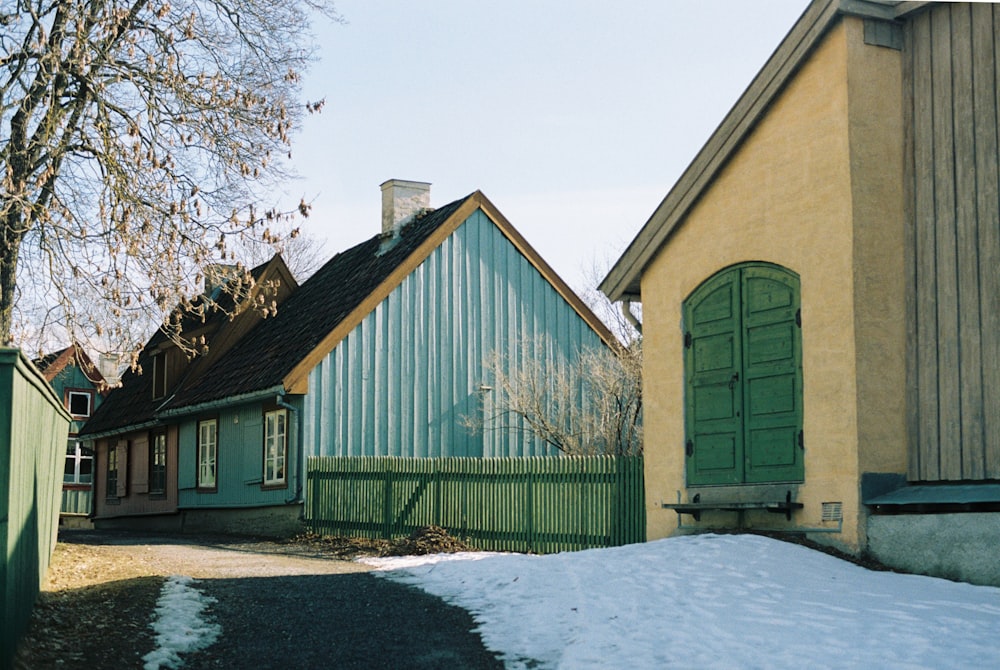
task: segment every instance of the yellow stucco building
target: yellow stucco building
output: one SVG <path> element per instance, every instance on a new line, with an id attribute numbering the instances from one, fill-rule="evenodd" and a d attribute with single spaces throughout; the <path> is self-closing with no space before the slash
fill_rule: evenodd
<path id="1" fill-rule="evenodd" d="M 942 528 L 967 527 L 966 549 L 999 541 L 1000 438 L 990 417 L 1000 414 L 1000 398 L 983 391 L 999 361 L 1000 334 L 991 329 L 1000 289 L 986 273 L 967 270 L 1000 258 L 997 179 L 998 118 L 994 76 L 1000 11 L 989 5 L 814 0 L 600 286 L 611 299 L 643 302 L 646 493 L 648 538 L 732 527 L 793 531 L 854 553 L 868 553 L 906 569 L 1000 584 L 1000 567 L 981 568 L 972 549 L 948 559 L 948 546 L 916 562 L 908 544 L 936 542 Z M 947 432 L 956 422 L 963 428 L 951 440 Z M 962 191 L 969 178 L 979 187 Z"/>

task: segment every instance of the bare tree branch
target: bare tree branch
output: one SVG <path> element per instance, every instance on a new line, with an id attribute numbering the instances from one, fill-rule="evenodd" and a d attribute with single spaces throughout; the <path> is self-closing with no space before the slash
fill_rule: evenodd
<path id="1" fill-rule="evenodd" d="M 112 348 L 137 347 L 131 332 L 139 314 L 159 325 L 183 348 L 193 347 L 174 326 L 182 321 L 172 311 L 192 308 L 199 272 L 210 264 L 239 261 L 234 250 L 249 239 L 277 246 L 294 229 L 290 218 L 309 213 L 305 203 L 293 213 L 255 207 L 288 173 L 283 159 L 289 154 L 291 135 L 305 112 L 318 111 L 322 103 L 300 102 L 300 74 L 313 58 L 309 19 L 316 10 L 336 20 L 331 0 L 299 1 L 288 0 L 20 0 L 0 8 L 0 342 L 41 336 L 56 323 L 70 339 L 92 343 L 97 332 Z M 245 266 L 231 285 L 234 294 L 245 295 L 252 279 Z"/>
<path id="2" fill-rule="evenodd" d="M 463 417 L 465 426 L 472 431 L 491 430 L 531 435 L 567 454 L 636 454 L 642 451 L 641 341 L 636 339 L 628 345 L 613 349 L 605 347 L 584 350 L 571 360 L 557 353 L 559 349 L 548 338 L 522 342 L 509 353 L 493 352 L 485 363 L 492 382 L 489 398 L 484 400 L 483 417 Z"/>

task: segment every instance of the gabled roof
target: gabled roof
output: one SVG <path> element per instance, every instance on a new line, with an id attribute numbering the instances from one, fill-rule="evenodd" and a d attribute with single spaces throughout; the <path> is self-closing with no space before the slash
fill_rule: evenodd
<path id="1" fill-rule="evenodd" d="M 177 311 L 181 312 L 180 331 L 185 338 L 218 331 L 222 325 L 231 321 L 230 315 L 245 307 L 247 302 L 237 306 L 237 296 L 223 288 L 223 281 L 212 290 L 195 296 L 190 302 L 190 307 L 185 308 L 177 307 Z M 279 273 L 294 284 L 294 279 L 280 254 L 275 254 L 272 258 L 250 269 L 249 273 L 254 283 L 251 293 L 258 291 L 266 273 L 272 275 Z M 156 331 L 144 347 L 148 351 L 154 351 L 161 345 L 170 345 L 170 336 L 161 328 Z"/>
<path id="2" fill-rule="evenodd" d="M 173 398 L 164 414 L 184 414 L 213 402 L 239 398 L 278 387 L 290 393 L 306 393 L 309 372 L 321 360 L 477 209 L 482 209 L 501 231 L 606 342 L 611 344 L 614 338 L 604 325 L 524 239 L 481 192 L 477 192 L 433 211 L 402 227 L 396 239 L 378 235 L 332 258 L 283 303 L 275 317 L 263 321 L 217 362 Z"/>
<path id="3" fill-rule="evenodd" d="M 185 415 L 280 393 L 306 393 L 309 372 L 472 214 L 480 209 L 510 242 L 610 347 L 616 343 L 614 336 L 481 192 L 477 192 L 423 215 L 399 229 L 397 236 L 377 235 L 333 257 L 280 304 L 276 315 L 261 321 L 205 367 L 201 367 L 179 384 L 167 400 L 152 401 L 152 375 L 127 372 L 120 388 L 110 395 L 84 428 L 90 435 L 109 435 L 156 425 L 165 417 Z M 149 371 L 158 334 L 142 352 L 138 363 Z"/>
<path id="4" fill-rule="evenodd" d="M 62 350 L 47 354 L 32 362 L 42 374 L 46 380 L 51 383 L 53 379 L 69 365 L 73 364 L 77 365 L 90 382 L 99 387 L 106 385 L 106 381 L 84 350 L 75 343 Z"/>
<path id="5" fill-rule="evenodd" d="M 152 381 L 153 355 L 169 342 L 169 338 L 162 330 L 157 329 L 137 359 L 138 369 L 129 369 L 123 374 L 120 385 L 111 391 L 103 403 L 98 407 L 82 429 L 80 434 L 97 435 L 120 429 L 135 429 L 159 423 L 157 412 L 165 402 L 164 398 L 152 399 Z M 229 315 L 234 307 L 233 297 L 224 292 L 215 297 L 220 309 L 207 309 L 204 317 L 185 316 L 183 331 L 186 335 L 193 331 L 205 333 L 211 340 L 211 334 L 219 331 L 230 323 Z M 269 269 L 277 267 L 279 271 L 285 266 L 279 255 L 261 264 L 250 271 L 255 282 L 262 281 Z M 206 298 L 202 295 L 195 302 L 206 302 Z"/>
<path id="6" fill-rule="evenodd" d="M 640 280 L 645 269 L 726 165 L 826 34 L 845 15 L 888 21 L 895 21 L 934 2 L 901 2 L 893 0 L 813 0 L 739 99 L 598 287 L 613 301 L 640 298 Z"/>
<path id="7" fill-rule="evenodd" d="M 129 369 L 122 375 L 121 384 L 110 392 L 102 404 L 98 406 L 82 428 L 80 434 L 97 434 L 109 429 L 120 427 L 133 427 L 137 425 L 152 425 L 156 424 L 155 411 L 162 400 L 152 400 L 152 357 L 147 348 L 140 355 L 137 362 L 148 374 L 140 374 L 135 370 Z"/>

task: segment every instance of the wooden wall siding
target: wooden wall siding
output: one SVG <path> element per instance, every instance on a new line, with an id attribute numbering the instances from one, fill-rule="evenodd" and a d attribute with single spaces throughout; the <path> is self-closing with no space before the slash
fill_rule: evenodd
<path id="1" fill-rule="evenodd" d="M 93 490 L 67 489 L 63 488 L 62 493 L 60 512 L 66 514 L 89 515 L 92 509 Z"/>
<path id="2" fill-rule="evenodd" d="M 26 627 L 57 540 L 59 503 L 69 419 L 62 402 L 42 376 L 23 354 L 14 349 L 0 348 L 0 668 L 12 667 L 11 661 L 17 640 Z"/>
<path id="3" fill-rule="evenodd" d="M 91 413 L 98 408 L 103 400 L 102 396 L 96 392 L 94 384 L 77 365 L 68 365 L 50 381 L 59 398 L 65 403 L 67 389 L 95 390 L 92 400 Z M 82 427 L 84 421 L 72 420 L 69 431 L 71 435 L 78 433 Z"/>
<path id="4" fill-rule="evenodd" d="M 294 491 L 296 484 L 292 481 L 287 488 L 262 490 L 263 468 L 263 406 L 259 403 L 251 403 L 240 407 L 223 409 L 219 412 L 185 420 L 180 426 L 179 479 L 178 508 L 245 507 L 282 504 Z M 196 490 L 197 460 L 197 420 L 213 418 L 218 419 L 217 487 L 215 492 L 200 492 Z M 297 444 L 298 416 L 289 411 L 288 460 L 286 465 L 289 477 L 294 476 L 293 458 Z"/>
<path id="5" fill-rule="evenodd" d="M 998 49 L 1000 45 L 1000 9 L 991 4 L 941 4 L 914 16 L 907 24 L 904 63 L 911 103 L 906 111 L 910 200 L 909 263 L 912 285 L 909 307 L 910 432 L 912 437 L 909 478 L 920 481 L 997 479 L 1000 475 L 1000 227 L 1000 201 L 998 185 Z"/>
<path id="6" fill-rule="evenodd" d="M 177 508 L 178 454 L 178 431 L 175 425 L 167 429 L 167 478 L 165 495 L 150 496 L 148 491 L 149 471 L 149 449 L 151 433 L 147 430 L 138 431 L 121 436 L 98 440 L 95 451 L 94 472 L 94 483 L 95 509 L 97 517 L 113 517 L 135 514 L 155 514 L 175 512 Z M 126 495 L 108 505 L 107 498 L 107 462 L 109 444 L 112 449 L 121 440 L 128 441 L 128 454 L 124 473 L 118 475 L 127 479 Z"/>
<path id="7" fill-rule="evenodd" d="M 505 431 L 487 431 L 472 435 L 462 423 L 462 416 L 480 416 L 481 403 L 491 403 L 491 394 L 480 392 L 480 386 L 493 384 L 484 374 L 482 362 L 496 348 L 511 353 L 512 364 L 518 364 L 517 343 L 548 337 L 553 351 L 546 358 L 551 361 L 589 347 L 603 346 L 599 338 L 481 211 L 476 211 L 310 373 L 304 420 L 306 454 L 313 456 L 497 457 L 550 455 L 554 452 L 539 441 Z"/>

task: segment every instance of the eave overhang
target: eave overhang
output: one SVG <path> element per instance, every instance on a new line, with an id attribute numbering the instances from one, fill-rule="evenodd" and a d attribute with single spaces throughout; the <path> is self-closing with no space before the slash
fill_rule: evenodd
<path id="1" fill-rule="evenodd" d="M 156 417 L 164 419 L 170 419 L 185 416 L 210 412 L 220 409 L 263 400 L 285 394 L 285 387 L 279 384 L 271 387 L 236 395 L 228 396 L 213 400 L 180 407 L 169 407 L 158 412 Z"/>
<path id="2" fill-rule="evenodd" d="M 883 21 L 895 21 L 934 3 L 930 2 L 899 2 L 891 0 L 814 0 L 807 8 L 651 216 L 598 287 L 612 301 L 637 301 L 641 299 L 641 276 L 660 250 L 764 116 L 772 104 L 813 52 L 830 29 L 846 15 Z"/>

